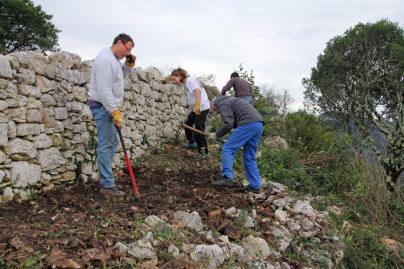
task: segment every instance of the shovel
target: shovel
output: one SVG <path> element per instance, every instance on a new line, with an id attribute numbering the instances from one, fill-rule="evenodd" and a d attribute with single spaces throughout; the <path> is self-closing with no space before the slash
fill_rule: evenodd
<path id="1" fill-rule="evenodd" d="M 128 171 L 130 176 L 132 189 L 135 197 L 138 198 L 140 198 L 140 194 L 139 194 L 133 171 L 132 170 L 131 164 L 126 149 L 123 138 L 122 133 L 120 128 L 116 128 L 119 135 L 120 140 L 121 144 L 124 154 L 124 159 L 127 166 Z"/>

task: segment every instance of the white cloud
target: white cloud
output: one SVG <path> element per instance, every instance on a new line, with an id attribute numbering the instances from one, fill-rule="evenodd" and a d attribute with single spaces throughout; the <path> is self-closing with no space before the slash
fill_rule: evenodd
<path id="1" fill-rule="evenodd" d="M 34 3 L 42 5 L 43 9 L 54 16 L 53 21 L 60 30 L 60 44 L 62 49 L 77 53 L 84 59 L 93 58 L 101 48 L 109 45 L 118 33 L 125 32 L 131 35 L 136 42 L 135 53 L 142 68 L 151 65 L 167 68 L 180 65 L 185 68 L 192 74 L 215 74 L 218 87 L 225 84 L 231 72 L 242 62 L 246 68 L 255 70 L 257 84 L 270 83 L 280 90 L 287 88 L 296 101 L 294 108 L 302 107 L 303 93 L 302 79 L 309 76 L 311 67 L 315 66 L 317 58 L 324 48 L 328 40 L 360 22 L 376 21 L 385 18 L 404 24 L 404 11 L 401 0 L 361 0 L 353 1 L 309 0 L 305 1 L 291 0 L 277 1 L 255 0 L 248 1 L 234 0 L 215 1 L 211 0 L 202 1 L 176 0 L 151 0 L 147 1 L 133 0 L 108 1 L 104 0 L 34 0 Z"/>

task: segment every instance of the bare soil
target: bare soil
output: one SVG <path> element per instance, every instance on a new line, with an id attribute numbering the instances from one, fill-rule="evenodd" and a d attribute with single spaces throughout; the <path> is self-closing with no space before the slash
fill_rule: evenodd
<path id="1" fill-rule="evenodd" d="M 31 200 L 20 203 L 13 202 L 0 206 L 0 267 L 11 268 L 29 264 L 36 265 L 40 268 L 48 266 L 52 251 L 59 250 L 69 258 L 83 267 L 99 268 L 106 265 L 110 268 L 130 268 L 130 264 L 121 257 L 112 254 L 112 248 L 116 242 L 134 242 L 139 237 L 137 221 L 149 215 L 154 215 L 170 217 L 173 212 L 180 210 L 198 211 L 204 224 L 220 232 L 232 231 L 222 214 L 216 214 L 222 209 L 234 206 L 238 208 L 251 208 L 245 193 L 236 190 L 216 189 L 211 185 L 212 181 L 220 177 L 220 164 L 217 159 L 201 161 L 195 159 L 197 153 L 169 144 L 156 149 L 133 165 L 141 197 L 138 201 L 131 192 L 129 177 L 125 170 L 117 171 L 118 183 L 123 185 L 127 194 L 124 198 L 114 199 L 107 199 L 100 194 L 97 182 L 77 182 L 71 185 L 65 185 L 39 195 Z M 159 258 L 159 266 L 166 268 L 192 268 L 191 264 L 181 261 Z M 219 150 L 212 147 L 212 151 Z"/>

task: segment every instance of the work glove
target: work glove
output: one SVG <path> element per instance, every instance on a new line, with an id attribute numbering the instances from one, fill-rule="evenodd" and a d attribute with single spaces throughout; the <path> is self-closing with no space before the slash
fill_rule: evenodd
<path id="1" fill-rule="evenodd" d="M 113 122 L 116 128 L 120 128 L 119 129 L 123 127 L 123 122 L 122 115 L 119 109 L 115 109 L 117 110 L 112 111 L 112 114 Z"/>
<path id="2" fill-rule="evenodd" d="M 212 140 L 216 139 L 216 134 L 214 133 L 210 133 L 209 135 L 209 139 L 213 139 Z"/>
<path id="3" fill-rule="evenodd" d="M 196 115 L 200 115 L 201 113 L 200 108 L 201 110 L 201 100 L 195 100 L 195 102 L 194 106 L 193 111 Z"/>
<path id="4" fill-rule="evenodd" d="M 135 56 L 131 54 L 130 54 L 126 56 L 125 63 L 129 68 L 133 68 L 135 66 L 136 56 Z"/>

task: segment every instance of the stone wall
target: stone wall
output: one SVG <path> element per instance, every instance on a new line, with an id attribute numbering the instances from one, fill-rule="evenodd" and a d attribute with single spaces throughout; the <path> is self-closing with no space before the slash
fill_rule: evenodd
<path id="1" fill-rule="evenodd" d="M 59 52 L 46 56 L 39 52 L 27 52 L 0 55 L 0 203 L 14 199 L 25 199 L 35 192 L 50 189 L 61 182 L 76 180 L 78 176 L 85 180 L 98 178 L 95 162 L 96 133 L 91 113 L 86 103 L 91 67 L 91 61 L 82 61 L 78 55 L 66 52 Z M 184 89 L 172 84 L 163 84 L 163 77 L 156 68 L 149 68 L 144 71 L 140 68 L 134 68 L 125 81 L 125 91 L 123 109 L 125 126 L 122 130 L 126 145 L 132 158 L 140 157 L 145 150 L 174 135 L 180 123 L 186 115 L 186 101 Z M 115 166 L 122 167 L 122 154 L 116 154 Z"/>

